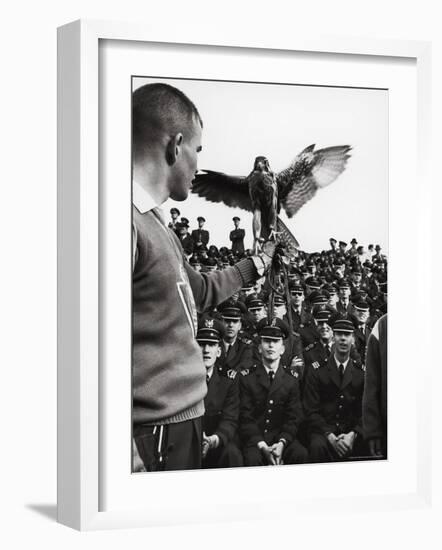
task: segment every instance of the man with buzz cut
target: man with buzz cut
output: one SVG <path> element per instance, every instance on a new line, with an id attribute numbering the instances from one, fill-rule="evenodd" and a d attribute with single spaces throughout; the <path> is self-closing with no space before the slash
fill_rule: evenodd
<path id="1" fill-rule="evenodd" d="M 240 389 L 240 423 L 239 432 L 243 447 L 244 462 L 246 466 L 254 466 L 305 463 L 308 457 L 306 450 L 297 439 L 298 430 L 303 418 L 298 379 L 295 372 L 281 364 L 281 358 L 284 352 L 284 339 L 289 335 L 289 328 L 283 320 L 276 318 L 270 323 L 264 318 L 258 325 L 258 333 L 260 340 L 259 349 L 262 359 L 253 368 L 241 370 Z"/>
<path id="2" fill-rule="evenodd" d="M 207 393 L 206 374 L 200 348 L 195 338 L 197 330 L 197 315 L 221 303 L 247 283 L 251 283 L 263 276 L 270 263 L 275 247 L 274 243 L 264 243 L 264 254 L 242 260 L 234 266 L 208 274 L 203 274 L 194 270 L 186 259 L 179 240 L 165 222 L 161 206 L 167 200 L 184 201 L 188 195 L 197 170 L 197 157 L 202 148 L 202 119 L 195 105 L 182 91 L 162 82 L 143 85 L 135 90 L 132 97 L 133 207 L 133 282 L 132 286 L 133 336 L 133 401 L 132 416 L 133 426 L 132 471 L 193 469 L 201 467 L 202 419 L 204 412 L 204 399 Z"/>
<path id="3" fill-rule="evenodd" d="M 226 368 L 219 360 L 221 353 L 221 342 L 225 330 L 222 322 L 216 319 L 206 318 L 200 325 L 196 338 L 201 348 L 203 360 L 206 370 L 206 378 L 208 391 L 204 400 L 205 412 L 203 419 L 202 468 L 238 467 L 243 465 L 242 455 L 235 441 L 238 424 L 239 410 L 239 378 L 235 370 Z"/>
<path id="4" fill-rule="evenodd" d="M 360 363 L 353 360 L 350 356 L 354 333 L 354 324 L 348 319 L 337 319 L 333 325 L 333 331 L 335 344 L 333 350 L 327 359 L 312 364 L 312 368 L 307 373 L 303 398 L 309 442 L 309 454 L 311 462 L 324 462 L 337 461 L 357 457 L 367 456 L 367 449 L 362 436 L 362 400 L 364 385 L 364 372 Z"/>

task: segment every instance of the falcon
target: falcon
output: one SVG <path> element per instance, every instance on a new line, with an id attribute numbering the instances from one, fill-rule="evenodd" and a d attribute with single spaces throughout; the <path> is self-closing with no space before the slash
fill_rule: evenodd
<path id="1" fill-rule="evenodd" d="M 288 229 L 278 216 L 282 206 L 289 218 L 293 217 L 305 203 L 314 197 L 318 189 L 328 186 L 343 172 L 350 157 L 351 146 L 347 145 L 336 146 L 315 150 L 315 143 L 298 154 L 288 167 L 278 173 L 272 172 L 268 159 L 264 156 L 256 156 L 252 172 L 247 176 L 234 176 L 211 170 L 202 170 L 196 176 L 192 185 L 192 192 L 212 202 L 221 202 L 230 207 L 236 207 L 253 213 L 253 232 L 255 253 L 260 249 L 260 242 L 273 239 L 280 233 L 287 238 Z M 293 238 L 295 247 L 299 247 L 297 241 Z"/>

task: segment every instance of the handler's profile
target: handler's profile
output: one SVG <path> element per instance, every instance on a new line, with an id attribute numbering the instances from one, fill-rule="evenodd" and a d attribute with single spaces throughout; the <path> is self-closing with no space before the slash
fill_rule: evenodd
<path id="1" fill-rule="evenodd" d="M 134 472 L 143 471 L 193 469 L 201 467 L 202 426 L 201 421 L 204 411 L 204 398 L 207 392 L 206 371 L 196 337 L 197 315 L 221 303 L 247 284 L 261 277 L 270 264 L 274 249 L 274 243 L 266 243 L 262 255 L 244 259 L 232 266 L 208 274 L 195 271 L 187 261 L 179 241 L 172 229 L 167 227 L 160 206 L 169 198 L 182 202 L 188 197 L 197 169 L 197 157 L 202 148 L 202 119 L 196 107 L 184 93 L 168 84 L 156 83 L 142 86 L 133 93 L 132 113 L 133 191 L 133 401 L 133 453 L 132 468 Z"/>

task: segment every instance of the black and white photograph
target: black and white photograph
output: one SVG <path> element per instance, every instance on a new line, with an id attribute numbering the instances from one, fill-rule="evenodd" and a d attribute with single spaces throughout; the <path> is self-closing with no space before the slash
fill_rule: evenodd
<path id="1" fill-rule="evenodd" d="M 387 459 L 388 156 L 388 90 L 276 83 L 178 79 L 152 76 L 132 76 L 132 473 L 256 466 L 275 466 Z"/>

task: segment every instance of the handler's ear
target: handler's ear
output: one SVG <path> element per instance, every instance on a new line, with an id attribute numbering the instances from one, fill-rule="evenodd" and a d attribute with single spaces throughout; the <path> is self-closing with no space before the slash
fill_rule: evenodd
<path id="1" fill-rule="evenodd" d="M 174 136 L 172 136 L 167 144 L 166 151 L 166 160 L 169 165 L 174 165 L 177 159 L 181 153 L 181 149 L 183 141 L 183 133 L 179 133 Z"/>

